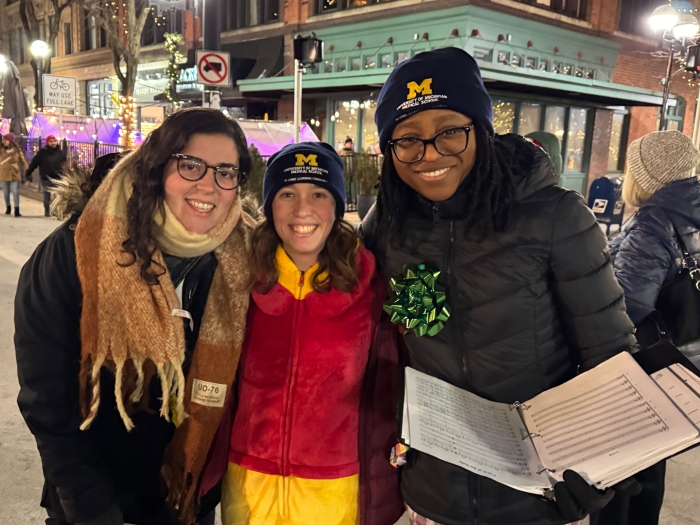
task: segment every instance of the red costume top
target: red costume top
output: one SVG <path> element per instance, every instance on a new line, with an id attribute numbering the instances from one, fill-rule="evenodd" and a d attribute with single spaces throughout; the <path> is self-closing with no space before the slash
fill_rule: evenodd
<path id="1" fill-rule="evenodd" d="M 314 292 L 310 280 L 314 267 L 304 274 L 298 270 L 282 248 L 278 248 L 277 261 L 280 276 L 277 283 L 268 294 L 253 293 L 249 313 L 247 334 L 242 356 L 238 388 L 238 406 L 231 436 L 230 461 L 247 469 L 267 474 L 314 479 L 334 479 L 359 474 L 358 441 L 361 398 L 366 365 L 378 322 L 372 315 L 372 305 L 375 291 L 371 285 L 375 272 L 375 259 L 369 251 L 361 246 L 355 255 L 359 270 L 359 283 L 352 292 L 346 293 L 333 289 L 325 293 Z"/>

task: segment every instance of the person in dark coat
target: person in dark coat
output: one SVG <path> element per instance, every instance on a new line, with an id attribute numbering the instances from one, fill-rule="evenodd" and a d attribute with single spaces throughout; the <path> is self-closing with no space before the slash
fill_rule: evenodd
<path id="1" fill-rule="evenodd" d="M 605 238 L 581 195 L 557 186 L 554 168 L 546 153 L 518 135 L 494 136 L 491 101 L 474 58 L 458 48 L 447 48 L 421 53 L 396 67 L 380 93 L 375 117 L 384 158 L 378 200 L 362 224 L 361 231 L 387 280 L 401 275 L 405 264 L 428 264 L 441 272 L 438 283 L 445 288 L 451 315 L 442 328 L 433 336 L 407 331 L 404 338 L 412 368 L 493 401 L 508 403 L 527 400 L 634 346 L 633 325 L 625 312 L 623 292 L 615 280 Z M 445 525 L 558 525 L 577 521 L 609 502 L 614 490 L 601 493 L 587 484 L 577 473 L 567 470 L 567 481 L 555 484 L 555 500 L 521 492 L 416 450 L 408 450 L 401 480 L 402 493 L 413 524 L 434 523 Z M 619 490 L 634 490 L 634 482 L 629 480 Z"/>
<path id="2" fill-rule="evenodd" d="M 24 175 L 24 180 L 29 180 L 33 171 L 38 167 L 40 174 L 41 182 L 43 189 L 44 213 L 46 217 L 50 217 L 51 191 L 54 185 L 54 180 L 59 178 L 63 167 L 66 161 L 66 153 L 60 148 L 58 140 L 52 135 L 46 136 L 46 146 L 41 149 L 32 159 Z"/>
<path id="3" fill-rule="evenodd" d="M 700 184 L 695 175 L 695 169 L 700 162 L 700 153 L 689 137 L 677 131 L 652 132 L 632 142 L 629 147 L 627 157 L 627 173 L 623 182 L 622 195 L 626 205 L 639 208 L 633 217 L 610 243 L 610 248 L 615 274 L 624 291 L 629 317 L 638 326 L 654 309 L 661 287 L 681 272 L 683 256 L 678 240 L 679 235 L 692 256 L 697 259 L 700 254 Z M 665 460 L 656 465 L 635 475 L 642 486 L 642 492 L 634 498 L 615 497 L 609 506 L 602 510 L 594 525 L 657 525 L 664 495 Z M 679 348 L 696 366 L 700 366 L 700 340 Z"/>
<path id="4" fill-rule="evenodd" d="M 238 187 L 251 165 L 245 137 L 238 124 L 215 110 L 196 108 L 172 114 L 136 151 L 123 157 L 103 180 L 99 173 L 75 182 L 70 196 L 64 180 L 58 190 L 73 216 L 40 244 L 21 272 L 15 300 L 15 344 L 20 391 L 17 405 L 36 440 L 45 478 L 41 504 L 48 512 L 48 525 L 170 525 L 213 524 L 222 476 L 207 475 L 207 458 L 225 413 L 242 345 L 249 297 L 248 244 L 254 221 L 243 211 Z M 97 164 L 106 170 L 117 159 L 113 156 Z M 208 397 L 196 394 L 205 388 L 219 393 Z"/>

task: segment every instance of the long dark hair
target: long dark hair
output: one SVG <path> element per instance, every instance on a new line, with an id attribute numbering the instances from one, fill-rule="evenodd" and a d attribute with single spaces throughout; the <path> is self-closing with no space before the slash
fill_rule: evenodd
<path id="1" fill-rule="evenodd" d="M 483 239 L 495 231 L 506 231 L 510 217 L 510 212 L 519 181 L 531 164 L 535 149 L 527 147 L 514 137 L 507 140 L 503 137 L 493 137 L 480 123 L 475 123 L 474 132 L 477 143 L 477 157 L 474 167 L 468 177 L 473 177 L 471 193 L 465 205 L 463 217 L 466 223 L 466 232 L 474 232 Z M 399 244 L 403 243 L 405 236 L 404 225 L 415 191 L 402 181 L 395 168 L 391 148 L 387 146 L 383 163 L 376 208 L 376 219 L 377 229 L 372 242 L 379 242 L 385 247 L 391 238 L 398 240 Z"/>
<path id="2" fill-rule="evenodd" d="M 242 175 L 249 174 L 251 161 L 245 136 L 240 126 L 217 110 L 201 108 L 193 108 L 176 112 L 167 118 L 160 127 L 151 133 L 138 150 L 130 154 L 127 160 L 133 173 L 133 193 L 127 204 L 127 227 L 128 237 L 122 244 L 123 250 L 133 258 L 128 264 L 135 264 L 138 260 L 141 264 L 140 275 L 148 284 L 156 284 L 165 269 L 161 269 L 157 273 L 153 268 L 153 256 L 157 249 L 154 241 L 155 227 L 154 214 L 157 210 L 164 218 L 164 168 L 172 155 L 182 151 L 193 136 L 198 134 L 221 135 L 231 138 L 234 142 L 239 154 L 239 168 Z"/>
<path id="3" fill-rule="evenodd" d="M 328 292 L 331 288 L 344 292 L 351 292 L 359 281 L 359 271 L 355 258 L 359 240 L 358 234 L 350 224 L 338 218 L 333 225 L 324 247 L 318 257 L 318 270 L 311 276 L 313 289 L 319 293 Z M 268 293 L 276 283 L 279 275 L 276 263 L 276 253 L 281 241 L 275 230 L 273 222 L 268 219 L 258 224 L 252 235 L 251 242 L 252 251 L 251 256 L 251 274 L 256 281 L 252 284 L 255 291 L 262 293 Z M 325 272 L 329 273 L 326 279 L 322 276 Z"/>

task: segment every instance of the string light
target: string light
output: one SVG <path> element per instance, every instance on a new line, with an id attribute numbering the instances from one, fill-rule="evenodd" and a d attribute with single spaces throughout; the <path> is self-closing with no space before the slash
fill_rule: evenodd
<path id="1" fill-rule="evenodd" d="M 165 49 L 169 56 L 166 72 L 169 81 L 164 91 L 166 98 L 177 107 L 180 103 L 172 89 L 176 84 L 179 79 L 180 71 L 179 63 L 184 59 L 184 55 L 179 51 L 179 44 L 183 41 L 183 36 L 178 33 L 167 33 L 164 35 L 165 41 Z"/>
<path id="2" fill-rule="evenodd" d="M 119 121 L 119 144 L 128 148 L 133 147 L 136 136 L 136 132 L 134 128 L 135 114 L 133 96 L 124 97 L 123 95 L 119 100 L 118 109 Z"/>

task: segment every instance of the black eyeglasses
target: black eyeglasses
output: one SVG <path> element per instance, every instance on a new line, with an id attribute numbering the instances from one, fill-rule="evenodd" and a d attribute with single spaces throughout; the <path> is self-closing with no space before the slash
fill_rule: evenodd
<path id="1" fill-rule="evenodd" d="M 192 182 L 201 180 L 211 168 L 214 172 L 216 184 L 223 190 L 234 190 L 244 183 L 246 175 L 240 171 L 238 167 L 226 164 L 218 166 L 211 166 L 201 159 L 193 156 L 181 154 L 174 154 L 170 157 L 176 159 L 178 172 L 180 176 L 184 179 Z"/>
<path id="2" fill-rule="evenodd" d="M 473 125 L 458 127 L 448 129 L 436 135 L 431 139 L 423 139 L 416 137 L 409 137 L 392 140 L 388 142 L 398 160 L 404 163 L 412 163 L 420 161 L 424 156 L 428 145 L 432 144 L 440 155 L 447 156 L 458 155 L 466 150 L 469 142 L 469 132 L 473 129 Z"/>

